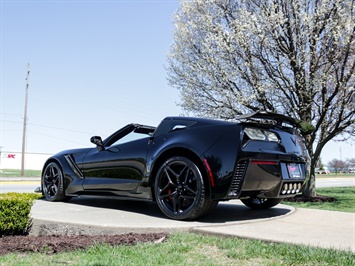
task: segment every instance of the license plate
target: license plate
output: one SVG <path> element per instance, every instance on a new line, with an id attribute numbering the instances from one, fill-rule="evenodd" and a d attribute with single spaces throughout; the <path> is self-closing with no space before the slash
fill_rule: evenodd
<path id="1" fill-rule="evenodd" d="M 301 173 L 300 168 L 298 164 L 296 164 L 290 163 L 292 164 L 287 164 L 287 168 L 289 173 L 290 178 L 301 178 Z"/>

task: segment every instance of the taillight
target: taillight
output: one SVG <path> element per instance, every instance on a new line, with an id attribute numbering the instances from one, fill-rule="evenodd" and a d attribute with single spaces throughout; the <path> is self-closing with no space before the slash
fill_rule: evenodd
<path id="1" fill-rule="evenodd" d="M 279 142 L 279 137 L 274 133 L 268 130 L 248 127 L 244 129 L 244 133 L 252 140 L 257 140 L 275 142 Z"/>
<path id="2" fill-rule="evenodd" d="M 276 161 L 272 161 L 256 160 L 252 160 L 251 164 L 258 165 L 276 165 L 279 163 Z"/>

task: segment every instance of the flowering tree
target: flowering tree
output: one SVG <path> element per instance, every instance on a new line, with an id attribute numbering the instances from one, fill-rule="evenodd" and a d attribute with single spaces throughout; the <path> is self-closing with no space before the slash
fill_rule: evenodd
<path id="1" fill-rule="evenodd" d="M 268 0 L 264 1 L 254 0 L 181 0 L 181 6 L 174 17 L 175 27 L 174 41 L 168 55 L 168 79 L 170 84 L 180 90 L 181 96 L 180 104 L 186 114 L 233 120 L 237 115 L 252 111 L 263 110 L 285 114 L 309 123 L 315 127 L 315 132 L 306 136 L 307 148 L 311 157 L 311 179 L 303 196 L 315 196 L 314 181 L 314 168 L 325 144 L 336 137 L 347 138 L 354 134 L 355 110 L 355 93 L 354 89 L 355 79 L 355 11 L 354 0 Z"/>

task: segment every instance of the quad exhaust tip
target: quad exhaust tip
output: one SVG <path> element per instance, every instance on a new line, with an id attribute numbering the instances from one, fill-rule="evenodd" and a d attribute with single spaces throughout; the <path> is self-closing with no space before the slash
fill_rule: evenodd
<path id="1" fill-rule="evenodd" d="M 283 195 L 296 194 L 301 191 L 302 183 L 285 183 L 282 188 L 281 193 Z"/>

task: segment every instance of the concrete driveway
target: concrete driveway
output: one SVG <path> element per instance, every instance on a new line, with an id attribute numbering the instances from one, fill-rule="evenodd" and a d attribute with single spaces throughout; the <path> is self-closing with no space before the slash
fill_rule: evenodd
<path id="1" fill-rule="evenodd" d="M 105 199 L 94 197 L 78 197 L 66 202 L 48 202 L 44 200 L 38 200 L 32 208 L 31 215 L 33 219 L 33 225 L 31 231 L 32 235 L 58 234 L 65 235 L 119 234 L 133 232 L 137 233 L 189 231 L 201 233 L 224 235 L 236 237 L 261 239 L 266 241 L 302 244 L 327 248 L 355 251 L 355 213 L 349 213 L 303 209 L 295 209 L 289 206 L 280 204 L 268 210 L 252 210 L 246 207 L 238 200 L 220 203 L 216 209 L 209 215 L 196 221 L 177 221 L 166 218 L 160 211 L 155 203 L 135 201 L 127 201 L 115 199 Z"/>
<path id="2" fill-rule="evenodd" d="M 238 200 L 221 203 L 218 206 L 211 214 L 196 221 L 178 221 L 167 218 L 159 209 L 157 204 L 149 202 L 112 199 L 104 199 L 97 197 L 78 197 L 66 202 L 49 202 L 45 200 L 37 200 L 32 209 L 32 217 L 36 224 L 38 220 L 46 221 L 42 224 L 54 223 L 52 224 L 65 224 L 68 229 L 73 226 L 78 226 L 89 229 L 70 232 L 66 229 L 62 227 L 62 234 L 72 233 L 77 234 L 95 234 L 103 232 L 113 234 L 131 232 L 168 232 L 188 230 L 197 227 L 225 225 L 231 225 L 237 223 L 246 223 L 258 221 L 265 219 L 272 219 L 292 213 L 295 209 L 285 205 L 267 210 L 258 211 L 247 208 Z M 61 233 L 58 227 L 57 233 Z M 42 234 L 40 230 L 37 234 Z M 95 227 L 99 227 L 97 231 Z"/>

